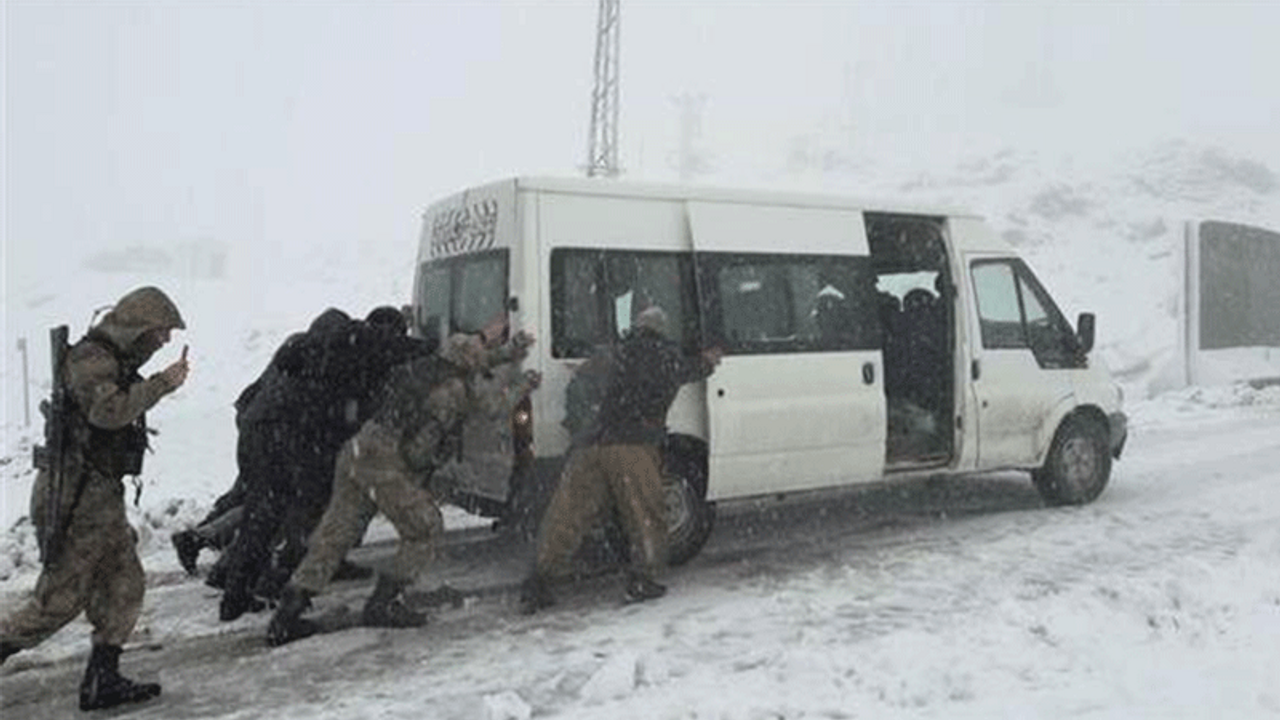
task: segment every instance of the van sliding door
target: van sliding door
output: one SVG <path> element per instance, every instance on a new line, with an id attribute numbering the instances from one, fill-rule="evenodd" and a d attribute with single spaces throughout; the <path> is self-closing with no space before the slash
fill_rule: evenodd
<path id="1" fill-rule="evenodd" d="M 877 480 L 884 471 L 886 415 L 874 274 L 861 213 L 855 211 L 692 201 L 688 205 L 705 344 L 724 347 L 724 360 L 705 385 L 710 438 L 709 498 L 732 498 Z"/>

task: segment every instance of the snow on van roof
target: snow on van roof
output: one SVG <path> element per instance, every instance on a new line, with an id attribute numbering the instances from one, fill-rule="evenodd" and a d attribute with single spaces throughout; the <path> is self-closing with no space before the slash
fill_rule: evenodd
<path id="1" fill-rule="evenodd" d="M 735 188 L 697 184 L 670 183 L 579 177 L 517 176 L 485 185 L 513 182 L 516 188 L 577 194 L 664 199 L 691 199 L 728 202 L 767 202 L 804 207 L 830 207 L 884 212 L 959 217 L 981 217 L 980 214 L 966 208 L 941 205 L 922 205 L 882 199 L 786 189 L 752 188 L 743 187 Z"/>

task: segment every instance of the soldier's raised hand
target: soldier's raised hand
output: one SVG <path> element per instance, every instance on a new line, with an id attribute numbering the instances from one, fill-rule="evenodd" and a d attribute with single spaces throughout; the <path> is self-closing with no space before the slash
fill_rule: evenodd
<path id="1" fill-rule="evenodd" d="M 175 390 L 183 385 L 189 373 L 188 350 L 188 346 L 184 345 L 180 358 L 160 372 L 159 374 L 169 386 L 171 390 Z"/>

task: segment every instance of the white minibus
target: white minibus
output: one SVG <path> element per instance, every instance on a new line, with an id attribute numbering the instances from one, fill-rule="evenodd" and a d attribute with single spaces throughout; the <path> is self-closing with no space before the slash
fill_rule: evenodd
<path id="1" fill-rule="evenodd" d="M 430 205 L 425 212 L 413 294 L 414 331 L 429 338 L 479 330 L 498 313 L 509 311 L 512 327 L 533 331 L 538 340 L 524 366 L 542 372 L 543 384 L 512 417 L 519 461 L 513 474 L 457 489 L 452 501 L 476 513 L 529 528 L 538 521 L 570 444 L 564 394 L 578 367 L 629 329 L 638 312 L 654 304 L 667 311 L 669 334 L 691 353 L 713 345 L 724 349 L 723 361 L 709 379 L 683 387 L 669 413 L 665 463 L 673 564 L 695 556 L 711 531 L 715 504 L 919 476 L 1010 469 L 1026 470 L 1047 504 L 1085 504 L 1101 494 L 1127 437 L 1121 390 L 1100 363 L 1090 362 L 1095 316 L 1082 312 L 1074 330 L 1028 265 L 976 215 L 947 209 L 902 207 L 837 196 L 589 179 L 519 177 L 467 189 Z"/>

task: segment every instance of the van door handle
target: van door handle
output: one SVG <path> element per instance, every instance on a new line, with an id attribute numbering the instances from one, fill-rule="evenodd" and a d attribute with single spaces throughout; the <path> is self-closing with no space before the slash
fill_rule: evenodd
<path id="1" fill-rule="evenodd" d="M 979 360 L 975 359 L 971 361 L 971 378 L 976 381 L 980 378 L 981 374 L 980 364 Z"/>
<path id="2" fill-rule="evenodd" d="M 864 383 L 869 385 L 874 383 L 875 377 L 875 368 L 873 363 L 867 362 L 862 367 L 862 375 Z"/>

